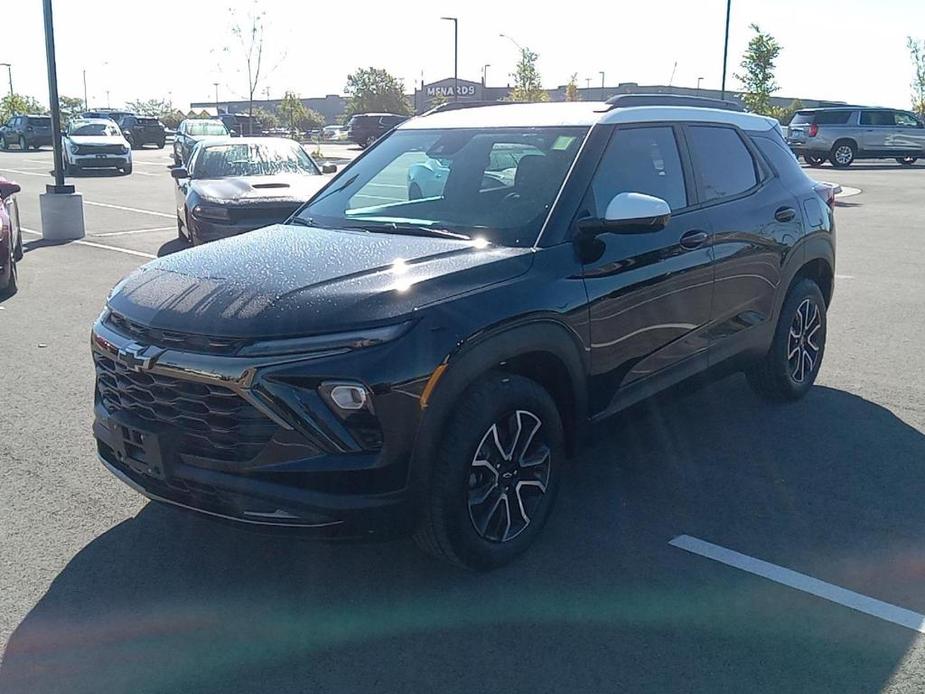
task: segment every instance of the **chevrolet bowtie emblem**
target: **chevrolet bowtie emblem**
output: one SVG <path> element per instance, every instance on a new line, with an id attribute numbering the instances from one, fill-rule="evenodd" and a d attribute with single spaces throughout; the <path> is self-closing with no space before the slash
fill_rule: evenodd
<path id="1" fill-rule="evenodd" d="M 149 370 L 157 359 L 162 355 L 165 350 L 155 347 L 142 345 L 133 341 L 118 350 L 118 356 L 120 361 L 128 368 L 133 371 L 138 372 Z"/>

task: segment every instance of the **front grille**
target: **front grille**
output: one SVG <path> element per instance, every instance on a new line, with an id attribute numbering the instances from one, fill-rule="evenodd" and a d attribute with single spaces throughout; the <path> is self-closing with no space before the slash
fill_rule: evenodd
<path id="1" fill-rule="evenodd" d="M 106 320 L 106 324 L 117 332 L 147 345 L 152 345 L 164 348 L 195 352 L 226 355 L 234 353 L 245 344 L 245 340 L 184 333 L 152 328 L 139 324 L 113 312 Z"/>
<path id="2" fill-rule="evenodd" d="M 268 206 L 228 206 L 231 222 L 237 224 L 253 224 L 257 226 L 262 226 L 282 223 L 292 215 L 302 204 L 297 202 Z"/>
<path id="3" fill-rule="evenodd" d="M 177 446 L 177 453 L 230 461 L 247 461 L 257 456 L 270 440 L 277 429 L 277 425 L 237 394 L 223 386 L 193 382 L 148 372 L 133 372 L 122 363 L 94 352 L 98 393 L 104 407 L 112 414 L 126 413 L 140 419 L 155 431 L 166 430 Z"/>
<path id="4" fill-rule="evenodd" d="M 95 154 L 111 154 L 116 155 L 125 154 L 125 152 L 122 145 L 78 145 L 78 154 L 84 155 Z"/>

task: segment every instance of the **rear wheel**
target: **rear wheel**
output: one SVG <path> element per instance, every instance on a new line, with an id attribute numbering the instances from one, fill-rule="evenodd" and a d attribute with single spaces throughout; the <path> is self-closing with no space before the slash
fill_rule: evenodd
<path id="1" fill-rule="evenodd" d="M 896 158 L 896 161 L 900 164 L 906 166 L 913 166 L 918 159 L 917 157 L 903 157 L 901 158 Z"/>
<path id="2" fill-rule="evenodd" d="M 9 269 L 8 274 L 8 278 L 5 286 L 0 287 L 0 298 L 6 298 L 14 295 L 18 290 L 18 271 L 13 239 L 10 239 L 8 254 L 6 261 Z"/>
<path id="3" fill-rule="evenodd" d="M 164 141 L 160 141 L 156 143 L 157 149 L 162 149 L 165 147 L 165 143 Z"/>
<path id="4" fill-rule="evenodd" d="M 128 175 L 132 173 L 133 169 L 133 165 L 131 163 L 124 167 L 121 167 L 120 170 L 123 174 Z"/>
<path id="5" fill-rule="evenodd" d="M 492 371 L 468 388 L 446 423 L 434 463 L 430 484 L 415 539 L 420 548 L 437 557 L 470 569 L 486 570 L 506 564 L 528 548 L 540 532 L 553 506 L 564 460 L 563 429 L 558 411 L 550 395 L 533 380 Z"/>
<path id="6" fill-rule="evenodd" d="M 804 161 L 810 166 L 816 168 L 822 166 L 826 160 L 826 156 L 822 155 L 818 155 L 804 154 L 803 157 Z"/>
<path id="7" fill-rule="evenodd" d="M 791 289 L 782 307 L 772 344 L 767 354 L 746 373 L 750 384 L 757 393 L 767 399 L 777 401 L 795 400 L 804 396 L 814 383 L 824 355 L 827 324 L 826 307 L 823 295 L 817 284 L 810 279 L 802 279 Z"/>
<path id="8" fill-rule="evenodd" d="M 833 166 L 837 168 L 846 168 L 852 164 L 857 154 L 856 146 L 851 141 L 838 141 L 833 147 L 829 158 Z"/>
<path id="9" fill-rule="evenodd" d="M 0 150 L 7 151 L 9 148 L 9 144 L 5 136 L 1 135 L 0 136 Z"/>
<path id="10" fill-rule="evenodd" d="M 28 145 L 26 139 L 22 135 L 19 139 L 19 146 L 21 150 L 25 151 L 28 149 Z"/>

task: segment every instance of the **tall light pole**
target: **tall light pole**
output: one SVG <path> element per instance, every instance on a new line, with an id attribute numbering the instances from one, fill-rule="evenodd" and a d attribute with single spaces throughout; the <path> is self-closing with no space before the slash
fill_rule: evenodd
<path id="1" fill-rule="evenodd" d="M 452 21 L 454 25 L 454 101 L 458 100 L 458 22 L 458 18 L 454 17 L 441 17 L 441 20 Z"/>
<path id="2" fill-rule="evenodd" d="M 12 104 L 12 98 L 14 95 L 13 85 L 12 78 L 12 69 L 11 71 L 12 65 L 9 63 L 0 63 L 0 67 L 6 67 L 8 71 L 9 84 L 9 88 L 11 100 L 11 106 Z"/>
<path id="3" fill-rule="evenodd" d="M 587 77 L 586 79 L 585 77 L 586 83 L 586 89 L 589 90 L 590 90 L 591 77 Z"/>
<path id="4" fill-rule="evenodd" d="M 703 77 L 698 77 L 697 80 L 697 92 L 699 93 L 701 89 L 701 83 L 703 79 Z"/>
<path id="5" fill-rule="evenodd" d="M 499 37 L 507 39 L 513 43 L 522 54 L 524 52 L 524 48 L 514 39 L 510 36 L 503 33 L 500 33 Z"/>
<path id="6" fill-rule="evenodd" d="M 482 70 L 482 85 L 483 87 L 487 86 L 487 69 L 492 66 L 489 64 L 484 64 Z"/>
<path id="7" fill-rule="evenodd" d="M 215 91 L 215 100 L 216 116 L 220 115 L 219 114 L 219 96 L 218 94 L 219 82 L 213 82 L 214 87 Z"/>
<path id="8" fill-rule="evenodd" d="M 727 65 L 729 34 L 731 11 L 731 0 L 727 0 L 724 47 L 722 76 L 721 93 L 721 99 L 725 99 Z"/>
<path id="9" fill-rule="evenodd" d="M 601 101 L 605 101 L 605 92 L 604 94 L 605 86 L 605 73 L 604 71 L 600 71 L 599 73 L 601 77 Z"/>
<path id="10" fill-rule="evenodd" d="M 84 102 L 84 106 L 85 110 L 89 110 L 88 101 L 87 90 L 86 73 L 86 69 L 82 69 L 83 80 Z"/>

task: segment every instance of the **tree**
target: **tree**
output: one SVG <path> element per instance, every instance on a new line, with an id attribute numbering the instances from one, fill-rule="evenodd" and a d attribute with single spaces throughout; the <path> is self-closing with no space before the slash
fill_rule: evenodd
<path id="1" fill-rule="evenodd" d="M 573 73 L 570 78 L 566 86 L 565 95 L 565 101 L 570 102 L 576 102 L 580 100 L 580 95 L 578 90 L 577 77 L 577 73 Z"/>
<path id="2" fill-rule="evenodd" d="M 385 112 L 403 115 L 410 115 L 412 111 L 411 107 L 404 93 L 404 84 L 401 80 L 393 76 L 383 69 L 371 67 L 360 68 L 348 76 L 345 91 L 348 97 L 345 115 L 348 119 L 352 114 L 368 112 Z"/>
<path id="3" fill-rule="evenodd" d="M 734 75 L 743 85 L 744 93 L 742 99 L 750 112 L 768 115 L 770 110 L 770 97 L 779 87 L 775 80 L 775 61 L 783 49 L 773 36 L 762 32 L 756 23 L 749 26 L 756 33 L 749 42 L 740 65 L 744 73 Z"/>
<path id="4" fill-rule="evenodd" d="M 185 113 L 175 108 L 172 112 L 161 114 L 160 119 L 164 126 L 171 129 L 176 129 L 179 125 L 186 117 Z"/>
<path id="5" fill-rule="evenodd" d="M 84 109 L 84 103 L 82 98 L 69 97 L 65 96 L 59 96 L 59 106 L 61 122 L 61 126 L 64 127 L 74 118 L 80 116 Z"/>
<path id="6" fill-rule="evenodd" d="M 306 107 L 304 116 L 300 123 L 302 130 L 308 131 L 323 128 L 326 124 L 326 118 L 319 112 Z"/>
<path id="7" fill-rule="evenodd" d="M 783 124 L 789 124 L 796 112 L 803 109 L 805 105 L 798 99 L 794 99 L 788 107 L 769 106 L 767 115 L 775 118 Z"/>
<path id="8" fill-rule="evenodd" d="M 278 128 L 280 124 L 280 121 L 277 115 L 273 112 L 261 107 L 257 107 L 254 111 L 254 117 L 262 127 L 267 129 Z"/>
<path id="9" fill-rule="evenodd" d="M 275 65 L 268 70 L 265 65 L 264 41 L 266 13 L 259 8 L 255 0 L 244 17 L 239 17 L 237 11 L 233 9 L 229 10 L 232 20 L 231 31 L 234 45 L 224 48 L 225 53 L 238 52 L 243 62 L 243 71 L 246 75 L 248 107 L 248 116 L 254 116 L 254 96 L 267 76 L 285 59 L 285 53 L 281 54 Z"/>
<path id="10" fill-rule="evenodd" d="M 538 54 L 524 47 L 521 51 L 521 57 L 513 74 L 514 85 L 508 97 L 511 102 L 539 102 L 548 101 L 548 94 L 542 88 L 541 77 L 536 66 Z"/>
<path id="11" fill-rule="evenodd" d="M 294 133 L 300 129 L 300 125 L 306 114 L 306 109 L 301 100 L 294 92 L 286 91 L 278 109 L 284 126 Z"/>
<path id="12" fill-rule="evenodd" d="M 0 123 L 6 123 L 13 115 L 24 114 L 39 114 L 46 113 L 46 109 L 42 106 L 40 102 L 30 96 L 19 94 L 8 94 L 0 100 Z"/>
<path id="13" fill-rule="evenodd" d="M 175 110 L 170 100 L 160 99 L 149 99 L 147 100 L 140 100 L 130 101 L 126 103 L 127 110 L 131 111 L 139 115 L 161 117 Z"/>
<path id="14" fill-rule="evenodd" d="M 909 36 L 907 38 L 907 44 L 914 67 L 914 77 L 911 85 L 913 110 L 925 119 L 925 40 L 918 41 Z"/>

